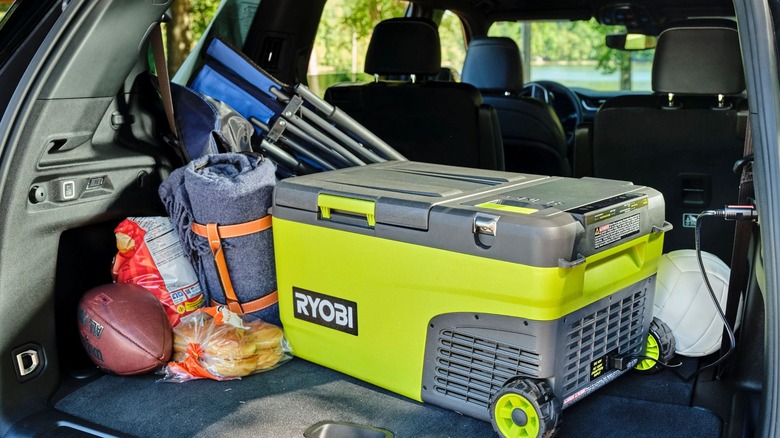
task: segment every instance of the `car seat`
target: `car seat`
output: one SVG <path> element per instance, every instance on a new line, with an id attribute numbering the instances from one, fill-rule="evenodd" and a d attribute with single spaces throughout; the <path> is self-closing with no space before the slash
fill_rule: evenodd
<path id="1" fill-rule="evenodd" d="M 565 176 L 571 176 L 571 165 L 568 158 L 568 148 L 564 131 L 560 121 L 551 107 L 543 101 L 530 97 L 525 97 L 518 95 L 523 89 L 521 55 L 518 47 L 512 39 L 504 37 L 477 37 L 470 42 L 463 68 L 462 81 L 473 85 L 481 91 L 484 102 L 491 105 L 495 108 L 499 118 L 504 149 L 506 171 Z"/>
<path id="2" fill-rule="evenodd" d="M 374 30 L 366 56 L 365 71 L 375 76 L 376 82 L 354 85 L 336 85 L 326 90 L 325 100 L 344 111 L 368 128 L 410 160 L 488 169 L 504 170 L 503 149 L 497 115 L 492 107 L 484 104 L 478 90 L 471 85 L 452 82 L 442 82 L 429 79 L 441 72 L 441 51 L 438 30 L 432 21 L 419 18 L 394 18 L 379 23 Z"/>
<path id="3" fill-rule="evenodd" d="M 697 213 L 736 202 L 740 177 L 733 170 L 734 163 L 742 157 L 748 106 L 743 96 L 745 84 L 737 31 L 733 21 L 687 21 L 670 27 L 659 35 L 652 69 L 652 95 L 625 95 L 610 99 L 598 110 L 593 127 L 593 174 L 597 177 L 626 180 L 655 188 L 665 194 L 666 218 L 675 228 L 665 235 L 665 252 L 694 247 L 694 229 Z M 701 247 L 729 263 L 733 244 L 733 223 L 712 220 L 703 229 Z"/>

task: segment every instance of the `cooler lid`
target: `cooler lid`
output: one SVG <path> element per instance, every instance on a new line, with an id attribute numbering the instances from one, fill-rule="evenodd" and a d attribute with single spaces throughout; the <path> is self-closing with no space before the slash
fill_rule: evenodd
<path id="1" fill-rule="evenodd" d="M 430 210 L 437 205 L 476 196 L 485 197 L 493 188 L 498 191 L 508 183 L 522 184 L 546 179 L 550 177 L 404 161 L 392 161 L 285 179 L 276 186 L 274 205 L 315 212 L 333 209 L 369 216 L 369 222 L 424 230 L 428 230 Z"/>

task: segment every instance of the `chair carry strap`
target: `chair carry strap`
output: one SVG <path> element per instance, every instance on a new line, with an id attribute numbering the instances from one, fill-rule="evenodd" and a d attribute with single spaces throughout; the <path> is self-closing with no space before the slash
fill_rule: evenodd
<path id="1" fill-rule="evenodd" d="M 272 222 L 271 214 L 253 221 L 231 225 L 219 225 L 215 223 L 204 224 L 192 223 L 192 230 L 196 234 L 207 239 L 214 258 L 220 280 L 225 294 L 226 304 L 231 311 L 241 314 L 255 312 L 266 308 L 278 302 L 278 290 L 256 300 L 245 303 L 239 302 L 231 281 L 225 256 L 222 247 L 222 239 L 243 236 L 263 231 L 271 228 Z M 212 304 L 220 304 L 213 301 Z"/>

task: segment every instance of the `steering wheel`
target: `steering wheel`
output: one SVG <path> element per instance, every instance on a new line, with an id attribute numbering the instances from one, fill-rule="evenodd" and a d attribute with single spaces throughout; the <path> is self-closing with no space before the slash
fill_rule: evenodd
<path id="1" fill-rule="evenodd" d="M 576 127 L 582 120 L 582 109 L 580 101 L 576 94 L 567 87 L 559 83 L 551 81 L 537 81 L 526 83 L 524 87 L 523 95 L 533 97 L 541 100 L 552 106 L 563 127 L 567 143 L 570 149 L 573 147 Z"/>

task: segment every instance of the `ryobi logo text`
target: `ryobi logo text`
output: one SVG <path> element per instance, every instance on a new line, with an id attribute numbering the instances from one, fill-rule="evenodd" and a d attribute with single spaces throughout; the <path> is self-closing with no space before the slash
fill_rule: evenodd
<path id="1" fill-rule="evenodd" d="M 294 317 L 330 328 L 354 335 L 358 335 L 357 302 L 350 301 L 294 287 L 293 286 L 294 304 Z"/>

